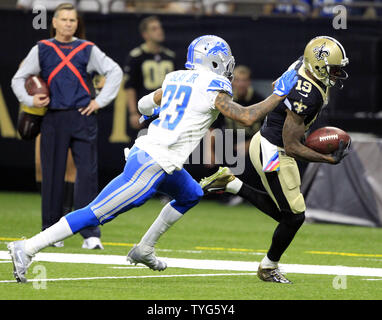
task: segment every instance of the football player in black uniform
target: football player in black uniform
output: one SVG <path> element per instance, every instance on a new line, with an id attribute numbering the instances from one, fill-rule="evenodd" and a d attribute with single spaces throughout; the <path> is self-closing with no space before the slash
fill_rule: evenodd
<path id="1" fill-rule="evenodd" d="M 343 69 L 349 62 L 343 47 L 336 39 L 325 36 L 320 36 L 313 39 L 307 44 L 303 56 L 290 66 L 298 72 L 298 80 L 296 86 L 290 92 L 283 102 L 268 114 L 260 131 L 252 138 L 249 151 L 252 164 L 261 178 L 261 182 L 266 192 L 254 189 L 233 175 L 227 167 L 220 168 L 214 175 L 201 180 L 200 184 L 205 192 L 224 191 L 242 196 L 279 223 L 274 232 L 271 245 L 266 255 L 259 265 L 257 275 L 261 280 L 282 283 L 292 283 L 279 271 L 278 262 L 304 221 L 305 217 L 305 200 L 300 190 L 301 180 L 296 159 L 311 162 L 323 162 L 333 164 L 338 164 L 348 151 L 348 146 L 342 141 L 338 150 L 329 155 L 321 154 L 307 147 L 303 143 L 304 135 L 315 120 L 324 106 L 328 103 L 329 88 L 336 86 L 342 89 L 342 80 L 347 79 L 348 75 Z"/>
<path id="2" fill-rule="evenodd" d="M 124 66 L 124 71 L 126 79 L 125 86 L 126 95 L 129 114 L 129 119 L 130 129 L 137 130 L 142 127 L 139 121 L 141 114 L 138 112 L 137 103 L 140 98 L 152 92 L 160 87 L 167 73 L 174 71 L 175 67 L 175 53 L 169 49 L 161 45 L 165 38 L 165 34 L 159 19 L 155 16 L 151 16 L 142 20 L 139 26 L 140 33 L 145 41 L 144 43 L 130 51 Z M 136 132 L 129 132 L 129 133 L 134 139 Z"/>

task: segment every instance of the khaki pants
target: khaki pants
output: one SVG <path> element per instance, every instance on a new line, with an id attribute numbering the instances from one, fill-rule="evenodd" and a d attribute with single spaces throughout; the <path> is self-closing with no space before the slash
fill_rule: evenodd
<path id="1" fill-rule="evenodd" d="M 282 148 L 278 148 L 279 150 L 280 170 L 278 171 L 264 173 L 262 169 L 262 160 L 260 140 L 261 136 L 259 132 L 252 138 L 249 149 L 249 153 L 252 164 L 261 178 L 262 183 L 268 193 L 279 209 L 281 211 L 287 211 L 295 213 L 302 213 L 306 210 L 304 198 L 300 190 L 301 182 L 300 176 L 297 164 L 294 158 L 287 156 Z"/>

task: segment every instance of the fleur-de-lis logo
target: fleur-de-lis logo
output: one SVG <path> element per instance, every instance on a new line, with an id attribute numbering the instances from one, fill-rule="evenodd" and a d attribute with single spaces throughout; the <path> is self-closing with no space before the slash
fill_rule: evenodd
<path id="1" fill-rule="evenodd" d="M 295 110 L 298 114 L 302 112 L 307 109 L 307 106 L 302 103 L 302 99 L 301 98 L 300 102 L 295 101 L 293 104 L 294 107 L 295 105 Z"/>
<path id="2" fill-rule="evenodd" d="M 324 59 L 324 58 L 329 56 L 330 54 L 329 50 L 328 50 L 324 48 L 326 44 L 327 43 L 323 43 L 321 46 L 317 47 L 314 48 L 313 51 L 315 54 L 316 59 L 319 61 Z"/>

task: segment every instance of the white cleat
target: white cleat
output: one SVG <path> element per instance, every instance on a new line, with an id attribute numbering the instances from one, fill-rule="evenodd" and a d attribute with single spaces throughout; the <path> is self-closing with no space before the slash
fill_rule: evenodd
<path id="1" fill-rule="evenodd" d="M 32 257 L 28 255 L 25 251 L 25 240 L 22 240 L 18 241 L 12 242 L 7 245 L 10 255 L 11 256 L 14 270 L 13 274 L 17 281 L 17 282 L 21 282 L 23 283 L 27 282 L 27 280 L 25 276 L 29 267 L 32 262 Z"/>
<path id="2" fill-rule="evenodd" d="M 151 269 L 155 271 L 162 271 L 166 269 L 167 268 L 167 264 L 163 261 L 160 260 L 155 256 L 154 247 L 149 246 L 142 244 L 138 245 L 134 245 L 134 246 L 129 252 L 127 256 L 127 261 L 133 264 L 137 265 L 135 264 L 141 263 L 145 265 Z"/>
<path id="3" fill-rule="evenodd" d="M 85 239 L 82 246 L 83 249 L 90 249 L 88 250 L 98 249 L 103 250 L 104 248 L 100 240 L 100 238 L 96 237 L 90 237 L 86 239 Z"/>

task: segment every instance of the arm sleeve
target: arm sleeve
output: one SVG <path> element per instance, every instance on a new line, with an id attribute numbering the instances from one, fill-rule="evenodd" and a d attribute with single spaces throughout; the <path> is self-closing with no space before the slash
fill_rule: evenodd
<path id="1" fill-rule="evenodd" d="M 96 72 L 100 74 L 105 76 L 105 84 L 100 93 L 95 99 L 101 108 L 109 104 L 117 95 L 119 90 L 123 75 L 122 71 L 118 64 L 110 58 L 96 46 L 93 46 L 87 68 L 88 73 Z"/>
<path id="2" fill-rule="evenodd" d="M 39 62 L 38 51 L 38 47 L 36 44 L 31 50 L 21 64 L 18 70 L 12 79 L 11 86 L 13 91 L 20 103 L 26 104 L 29 108 L 33 106 L 33 97 L 28 94 L 25 88 L 25 82 L 28 77 L 32 75 L 38 75 L 41 70 Z"/>
<path id="3" fill-rule="evenodd" d="M 155 91 L 154 91 L 149 94 L 142 97 L 138 102 L 138 109 L 139 111 L 142 115 L 151 116 L 153 113 L 155 111 L 153 110 L 159 106 L 155 104 L 154 99 Z"/>

